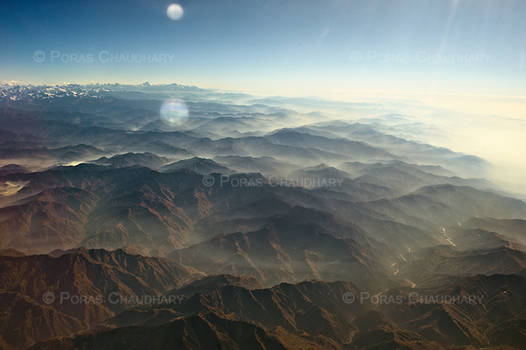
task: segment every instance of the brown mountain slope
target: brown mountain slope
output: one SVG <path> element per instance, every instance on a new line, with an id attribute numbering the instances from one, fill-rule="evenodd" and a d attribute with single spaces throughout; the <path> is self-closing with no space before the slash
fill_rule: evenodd
<path id="1" fill-rule="evenodd" d="M 503 219 L 485 218 L 471 218 L 462 225 L 466 228 L 483 229 L 493 231 L 505 236 L 522 244 L 526 246 L 526 220 L 514 219 L 507 220 Z"/>
<path id="2" fill-rule="evenodd" d="M 189 297 L 198 293 L 204 293 L 214 289 L 226 286 L 236 286 L 248 289 L 258 289 L 262 287 L 259 281 L 253 277 L 249 276 L 219 275 L 214 275 L 210 276 L 207 276 L 191 282 L 179 288 L 166 293 L 168 295 L 182 296 Z"/>
<path id="3" fill-rule="evenodd" d="M 80 336 L 74 338 L 51 341 L 33 346 L 30 350 L 73 350 L 77 349 L 94 350 L 135 349 L 139 350 L 148 349 L 152 350 L 177 349 L 186 349 L 190 350 L 199 349 L 210 349 L 239 350 L 243 349 L 266 350 L 283 350 L 287 349 L 278 339 L 263 329 L 252 324 L 220 317 L 212 313 L 192 316 L 159 326 L 153 327 L 131 327 L 121 328 L 105 332 Z"/>
<path id="4" fill-rule="evenodd" d="M 442 344 L 487 346 L 491 345 L 512 345 L 511 341 L 503 341 L 498 335 L 516 332 L 516 324 L 512 323 L 505 325 L 498 330 L 498 326 L 510 320 L 526 319 L 526 300 L 523 295 L 526 285 L 526 279 L 518 275 L 500 275 L 484 276 L 480 275 L 466 279 L 452 287 L 422 289 L 399 291 L 390 291 L 385 294 L 404 295 L 411 303 L 381 305 L 382 311 L 392 323 L 403 329 L 409 330 L 417 333 L 429 340 L 437 341 Z M 462 298 L 455 301 L 440 301 L 443 296 Z M 514 336 L 515 340 L 521 338 Z"/>
<path id="5" fill-rule="evenodd" d="M 47 189 L 12 206 L 0 209 L 0 229 L 1 247 L 30 251 L 34 250 L 47 251 L 58 248 L 66 249 L 77 246 L 78 242 L 85 236 L 85 230 L 84 225 L 90 212 L 97 203 L 98 197 L 92 193 L 77 188 L 64 187 Z"/>
<path id="6" fill-rule="evenodd" d="M 439 350 L 444 349 L 444 347 L 435 342 L 430 342 L 420 335 L 411 331 L 401 330 L 388 326 L 384 326 L 373 329 L 359 332 L 352 341 L 351 349 L 356 350 L 404 349 L 405 350 Z"/>
<path id="7" fill-rule="evenodd" d="M 281 329 L 288 334 L 319 342 L 321 338 L 352 349 L 434 349 L 473 345 L 478 347 L 485 346 L 515 345 L 522 339 L 521 320 L 526 319 L 526 301 L 523 296 L 523 291 L 526 287 L 526 279 L 518 275 L 494 275 L 468 278 L 450 287 L 438 288 L 410 288 L 394 289 L 378 293 L 375 302 L 370 291 L 358 289 L 350 283 L 339 282 L 329 283 L 311 281 L 295 284 L 281 284 L 269 289 L 249 290 L 239 287 L 227 286 L 194 295 L 178 305 L 158 305 L 151 308 L 135 308 L 127 310 L 112 319 L 111 324 L 119 327 L 134 325 L 138 326 L 159 325 L 199 313 L 213 312 L 221 316 L 253 323 L 269 330 Z M 355 296 L 351 303 L 345 297 L 347 292 Z M 456 297 L 456 301 L 447 301 L 446 297 Z M 518 322 L 505 323 L 510 320 Z"/>
<path id="8" fill-rule="evenodd" d="M 28 183 L 20 192 L 19 196 L 35 196 L 16 205 L 0 210 L 0 221 L 2 236 L 0 248 L 37 249 L 43 253 L 56 248 L 67 249 L 77 246 L 108 249 L 131 248 L 149 255 L 164 255 L 193 243 L 212 238 L 207 228 L 228 218 L 252 220 L 260 217 L 286 213 L 296 207 L 316 209 L 320 212 L 330 212 L 335 217 L 328 219 L 322 215 L 321 220 L 333 226 L 331 233 L 342 231 L 341 218 L 348 222 L 356 222 L 367 225 L 366 230 L 398 249 L 405 250 L 409 246 L 430 244 L 434 242 L 425 232 L 406 226 L 396 228 L 396 222 L 386 221 L 388 217 L 356 203 L 351 202 L 352 196 L 330 190 L 319 189 L 312 191 L 296 187 L 281 187 L 264 184 L 260 174 L 239 174 L 230 178 L 228 183 L 222 184 L 219 176 L 215 176 L 215 185 L 211 187 L 203 186 L 203 176 L 186 170 L 168 173 L 161 173 L 145 168 L 127 168 L 113 169 L 94 165 L 83 164 L 73 167 L 60 167 L 37 173 L 8 175 L 4 180 Z M 254 186 L 233 186 L 235 179 L 253 180 Z M 312 212 L 306 215 L 292 214 L 299 220 L 317 213 Z M 207 220 L 209 226 L 198 226 L 203 219 Z M 258 224 L 251 221 L 246 223 L 254 228 Z M 218 226 L 209 231 L 218 234 Z M 22 227 L 22 236 L 18 232 L 18 227 Z M 64 198 L 65 191 L 70 198 Z M 401 234 L 404 239 L 397 239 Z M 353 230 L 358 231 L 355 224 Z"/>
<path id="9" fill-rule="evenodd" d="M 365 310 L 366 306 L 359 303 L 353 303 L 347 304 L 342 301 L 342 295 L 348 292 L 358 295 L 359 291 L 352 283 L 342 282 L 328 283 L 314 281 L 295 284 L 283 283 L 272 288 L 268 289 L 249 290 L 241 287 L 227 286 L 219 288 L 200 294 L 194 295 L 181 304 L 169 305 L 159 305 L 149 309 L 137 308 L 129 309 L 115 317 L 111 323 L 117 326 L 144 325 L 163 324 L 179 317 L 201 313 L 212 312 L 227 317 L 253 323 L 269 329 L 280 327 L 290 333 L 298 335 L 305 333 L 315 337 L 321 336 L 331 338 L 339 343 L 346 342 L 351 334 L 351 330 L 356 329 L 352 322 L 354 318 Z"/>
<path id="10" fill-rule="evenodd" d="M 43 339 L 53 338 L 59 336 L 70 336 L 84 327 L 84 323 L 73 317 L 57 311 L 54 307 L 41 304 L 24 295 L 14 292 L 0 292 L 0 308 L 2 311 L 0 314 L 0 339 L 3 339 L 6 345 L 14 349 L 19 348 L 23 349 Z M 0 344 L 0 348 L 4 349 Z"/>
<path id="11" fill-rule="evenodd" d="M 19 328 L 14 334 L 8 322 L 2 332 L 3 337 L 14 344 L 27 344 L 33 341 L 42 340 L 49 336 L 69 335 L 73 332 L 96 325 L 132 304 L 142 302 L 144 296 L 156 296 L 181 285 L 193 278 L 195 271 L 164 259 L 146 257 L 128 254 L 121 250 L 113 251 L 79 249 L 63 253 L 57 257 L 46 255 L 37 255 L 16 257 L 0 256 L 0 289 L 3 293 L 3 298 L 17 296 L 17 309 L 8 314 L 8 321 L 15 321 L 20 316 Z"/>
<path id="12" fill-rule="evenodd" d="M 244 274 L 256 277 L 268 286 L 284 281 L 296 282 L 308 279 L 316 279 L 329 281 L 346 280 L 368 283 L 387 274 L 379 262 L 380 258 L 361 236 L 359 232 L 354 232 L 355 237 L 346 239 L 335 237 L 324 228 L 314 223 L 305 223 L 292 220 L 287 216 L 276 216 L 264 229 L 255 232 L 221 235 L 208 241 L 174 252 L 170 257 L 177 262 L 194 267 L 209 274 Z"/>
<path id="13" fill-rule="evenodd" d="M 244 349 L 251 346 L 257 348 L 259 343 L 271 349 L 276 340 L 281 347 L 288 349 L 353 349 L 357 350 L 388 349 L 451 349 L 502 348 L 507 345 L 521 350 L 526 306 L 522 292 L 526 286 L 526 278 L 515 275 L 496 275 L 469 278 L 453 287 L 441 289 L 410 289 L 392 290 L 377 295 L 398 295 L 406 297 L 403 302 L 390 302 L 378 303 L 367 300 L 359 303 L 363 290 L 359 290 L 351 284 L 342 282 L 327 283 L 314 281 L 295 284 L 281 284 L 269 289 L 249 290 L 241 287 L 227 286 L 196 294 L 181 303 L 158 305 L 128 309 L 111 320 L 108 326 L 118 326 L 118 329 L 39 344 L 34 349 L 81 349 L 169 348 L 175 344 L 180 348 L 214 348 L 217 342 L 222 349 Z M 407 297 L 411 293 L 416 293 L 420 296 L 432 295 L 480 296 L 476 303 L 448 303 L 419 301 L 413 296 L 410 303 Z M 344 293 L 351 293 L 357 298 L 352 302 L 345 302 Z M 260 340 L 253 344 L 253 337 Z M 243 336 L 238 335 L 241 327 Z"/>
<path id="14" fill-rule="evenodd" d="M 526 268 L 526 252 L 505 246 L 501 246 L 496 248 L 472 250 L 458 250 L 451 246 L 439 246 L 420 250 L 412 254 L 407 255 L 407 261 L 400 264 L 400 276 L 407 278 L 419 285 L 430 282 L 428 280 L 441 276 L 471 276 L 481 274 L 485 275 L 515 273 L 518 274 Z"/>

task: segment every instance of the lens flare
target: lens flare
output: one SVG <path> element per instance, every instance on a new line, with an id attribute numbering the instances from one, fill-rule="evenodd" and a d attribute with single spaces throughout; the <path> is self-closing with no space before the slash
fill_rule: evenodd
<path id="1" fill-rule="evenodd" d="M 181 125 L 187 121 L 189 116 L 188 109 L 184 101 L 177 99 L 170 99 L 163 102 L 160 111 L 160 116 L 163 121 L 169 125 L 173 126 L 177 126 Z"/>

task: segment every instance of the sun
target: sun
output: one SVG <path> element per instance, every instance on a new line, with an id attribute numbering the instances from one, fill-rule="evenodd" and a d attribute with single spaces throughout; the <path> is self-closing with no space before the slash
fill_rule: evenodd
<path id="1" fill-rule="evenodd" d="M 168 5 L 166 12 L 168 17 L 173 20 L 178 20 L 182 18 L 184 13 L 184 11 L 181 5 L 175 3 Z"/>

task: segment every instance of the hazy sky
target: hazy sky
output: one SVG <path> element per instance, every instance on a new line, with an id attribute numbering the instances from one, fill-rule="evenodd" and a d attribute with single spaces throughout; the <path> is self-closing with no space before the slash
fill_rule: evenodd
<path id="1" fill-rule="evenodd" d="M 185 13 L 180 20 L 173 21 L 165 14 L 170 1 L 148 0 L 35 1 L 29 0 L 10 0 L 0 3 L 0 21 L 2 28 L 0 35 L 0 79 L 39 83 L 84 82 L 182 82 L 203 86 L 268 94 L 315 95 L 338 98 L 368 92 L 372 94 L 397 92 L 446 96 L 471 95 L 526 96 L 526 1 L 520 0 L 248 0 L 180 0 Z"/>
<path id="2" fill-rule="evenodd" d="M 0 81 L 17 81 L 35 83 L 89 82 L 170 83 L 174 82 L 214 88 L 272 95 L 313 96 L 352 101 L 411 100 L 444 112 L 427 115 L 424 110 L 410 111 L 430 123 L 439 125 L 448 137 L 432 142 L 484 157 L 505 169 L 497 175 L 524 187 L 526 132 L 526 0 L 185 0 L 177 1 L 185 12 L 179 20 L 170 20 L 166 10 L 172 2 L 159 0 L 101 0 L 79 1 L 5 0 L 0 2 Z"/>

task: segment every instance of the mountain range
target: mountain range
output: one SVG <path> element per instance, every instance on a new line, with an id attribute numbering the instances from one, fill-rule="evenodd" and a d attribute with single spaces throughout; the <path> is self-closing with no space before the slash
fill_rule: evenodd
<path id="1" fill-rule="evenodd" d="M 0 349 L 212 349 L 525 349 L 526 337 L 526 202 L 487 179 L 493 165 L 481 158 L 425 143 L 386 132 L 403 116 L 389 115 L 355 119 L 327 119 L 336 112 L 320 101 L 252 97 L 178 85 L 118 85 L 0 86 Z M 184 124 L 172 125 L 159 115 L 163 101 L 176 98 L 186 104 L 190 116 Z"/>

